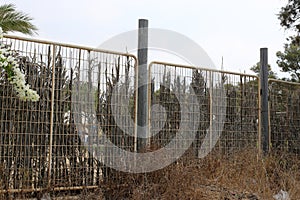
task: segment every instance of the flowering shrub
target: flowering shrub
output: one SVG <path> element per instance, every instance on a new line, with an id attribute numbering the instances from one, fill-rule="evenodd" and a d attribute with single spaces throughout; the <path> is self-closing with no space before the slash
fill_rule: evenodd
<path id="1" fill-rule="evenodd" d="M 15 92 L 16 90 L 17 95 L 21 100 L 25 101 L 29 100 L 30 101 L 37 101 L 39 100 L 39 96 L 36 91 L 32 90 L 28 84 L 26 84 L 25 80 L 25 76 L 20 70 L 18 67 L 18 64 L 10 48 L 9 48 L 4 44 L 0 42 L 0 68 L 4 69 L 5 71 L 8 76 L 8 81 L 13 85 Z M 0 29 L 0 40 L 3 36 L 3 32 L 1 26 Z"/>

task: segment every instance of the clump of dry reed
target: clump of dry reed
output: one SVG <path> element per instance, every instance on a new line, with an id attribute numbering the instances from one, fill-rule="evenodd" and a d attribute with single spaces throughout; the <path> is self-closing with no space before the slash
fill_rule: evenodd
<path id="1" fill-rule="evenodd" d="M 264 157 L 258 157 L 256 150 L 243 150 L 245 151 L 236 152 L 226 156 L 213 152 L 204 159 L 189 158 L 189 153 L 179 161 L 161 170 L 144 174 L 130 174 L 118 172 L 113 173 L 115 177 L 107 181 L 103 187 L 106 192 L 106 198 L 117 199 L 220 199 L 224 200 L 237 199 L 273 199 L 273 195 L 277 193 L 282 189 L 288 192 L 291 199 L 300 199 L 300 160 L 297 156 L 286 153 L 272 153 Z"/>

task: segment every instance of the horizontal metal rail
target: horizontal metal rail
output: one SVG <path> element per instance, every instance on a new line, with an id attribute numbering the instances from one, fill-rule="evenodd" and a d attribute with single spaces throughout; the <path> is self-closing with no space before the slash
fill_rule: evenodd
<path id="1" fill-rule="evenodd" d="M 193 69 L 198 69 L 202 70 L 215 72 L 220 73 L 236 75 L 242 76 L 246 76 L 255 78 L 259 79 L 259 77 L 255 75 L 241 73 L 228 71 L 219 70 L 205 67 L 199 66 L 186 65 L 180 64 L 170 63 L 166 62 L 154 61 L 150 63 L 149 66 L 150 67 L 155 64 L 162 65 L 177 67 Z"/>
<path id="2" fill-rule="evenodd" d="M 271 82 L 276 82 L 286 84 L 300 86 L 300 83 L 296 82 L 292 82 L 288 81 L 275 79 L 269 78 L 268 81 Z"/>
<path id="3" fill-rule="evenodd" d="M 84 46 L 71 44 L 56 42 L 45 40 L 28 38 L 24 37 L 8 35 L 4 34 L 4 38 L 6 38 L 20 40 L 31 42 L 39 43 L 44 44 L 60 46 L 64 47 L 82 49 L 80 50 L 94 51 L 98 52 L 111 54 L 123 56 L 128 56 L 132 57 L 137 61 L 136 57 L 135 55 L 116 51 L 106 50 L 95 48 Z"/>

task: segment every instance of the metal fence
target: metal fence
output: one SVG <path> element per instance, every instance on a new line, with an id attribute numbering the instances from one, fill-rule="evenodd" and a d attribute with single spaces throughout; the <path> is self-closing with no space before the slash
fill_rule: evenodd
<path id="1" fill-rule="evenodd" d="M 40 96 L 39 102 L 24 102 L 17 98 L 4 72 L 0 70 L 0 193 L 28 192 L 46 190 L 73 190 L 99 187 L 105 178 L 111 178 L 113 163 L 122 163 L 122 158 L 106 146 L 113 145 L 130 152 L 137 152 L 137 94 L 137 59 L 132 55 L 84 47 L 9 36 L 5 36 L 2 42 L 10 46 L 16 53 L 20 68 L 26 75 L 26 80 Z M 259 100 L 260 82 L 258 76 L 153 61 L 149 66 L 149 80 L 148 95 L 150 134 L 145 151 L 153 151 L 164 147 L 174 140 L 172 148 L 189 152 L 195 157 L 203 157 L 213 151 L 229 154 L 247 148 L 260 148 L 260 104 Z M 300 93 L 299 85 L 270 79 L 270 128 L 272 147 L 286 150 L 298 153 L 299 145 L 298 131 L 300 127 L 299 97 Z"/>
<path id="2" fill-rule="evenodd" d="M 119 133 L 111 114 L 109 107 L 112 103 L 110 97 L 111 92 L 115 86 L 123 84 L 126 95 L 133 95 L 135 83 L 136 58 L 131 55 L 57 43 L 6 36 L 1 42 L 9 46 L 16 52 L 20 68 L 26 75 L 26 81 L 40 96 L 40 100 L 36 102 L 28 102 L 20 101 L 16 96 L 3 71 L 0 72 L 0 192 L 4 193 L 40 191 L 49 188 L 53 190 L 67 190 L 97 187 L 103 178 L 103 166 L 99 160 L 95 158 L 96 151 L 87 151 L 95 145 L 101 146 L 97 137 L 101 137 L 104 133 L 109 136 L 112 141 L 124 148 L 133 148 L 133 139 Z M 96 119 L 103 125 L 102 130 L 98 131 L 95 125 Z M 131 113 L 134 117 L 134 102 L 133 100 Z M 118 104 L 118 100 L 113 103 Z"/>
<path id="3" fill-rule="evenodd" d="M 239 150 L 247 148 L 257 148 L 259 144 L 259 110 L 258 77 L 249 75 L 188 66 L 157 62 L 150 63 L 150 77 L 152 81 L 151 88 L 151 105 L 158 104 L 163 105 L 164 109 L 157 110 L 151 118 L 152 134 L 157 133 L 152 141 L 162 147 L 169 142 L 180 128 L 180 125 L 189 122 L 190 118 L 183 118 L 183 114 L 193 115 L 195 124 L 187 131 L 194 131 L 196 139 L 193 143 L 194 152 L 198 157 L 202 157 L 208 154 L 213 148 L 227 154 Z M 166 120 L 158 116 L 166 115 Z M 195 103 L 197 108 L 190 109 Z M 162 131 L 156 130 L 163 127 Z"/>
<path id="4" fill-rule="evenodd" d="M 285 151 L 288 152 L 292 152 L 296 154 L 300 154 L 300 134 L 299 136 L 300 128 L 300 84 L 272 79 L 269 79 L 269 104 L 270 112 L 269 110 L 270 128 L 270 134 L 271 148 L 275 150 Z"/>

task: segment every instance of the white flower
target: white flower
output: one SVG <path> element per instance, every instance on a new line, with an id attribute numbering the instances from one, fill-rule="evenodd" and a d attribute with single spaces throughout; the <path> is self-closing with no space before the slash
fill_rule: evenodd
<path id="1" fill-rule="evenodd" d="M 14 57 L 10 56 L 8 56 L 7 59 L 8 62 L 13 62 L 15 60 Z"/>
<path id="2" fill-rule="evenodd" d="M 7 61 L 4 61 L 3 64 L 4 67 L 7 67 L 8 63 Z"/>
<path id="3" fill-rule="evenodd" d="M 7 58 L 3 55 L 5 54 L 0 54 L 0 58 L 1 60 L 5 60 Z"/>
<path id="4" fill-rule="evenodd" d="M 0 68 L 4 69 L 8 75 L 8 81 L 13 85 L 15 92 L 16 90 L 17 95 L 21 100 L 26 101 L 28 100 L 33 101 L 37 101 L 39 100 L 39 96 L 36 91 L 32 90 L 28 84 L 26 84 L 25 77 L 25 76 L 20 70 L 18 67 L 19 66 L 13 55 L 13 52 L 3 44 L 2 45 L 0 40 Z M 4 37 L 3 36 L 3 32 L 0 26 L 0 38 Z"/>

